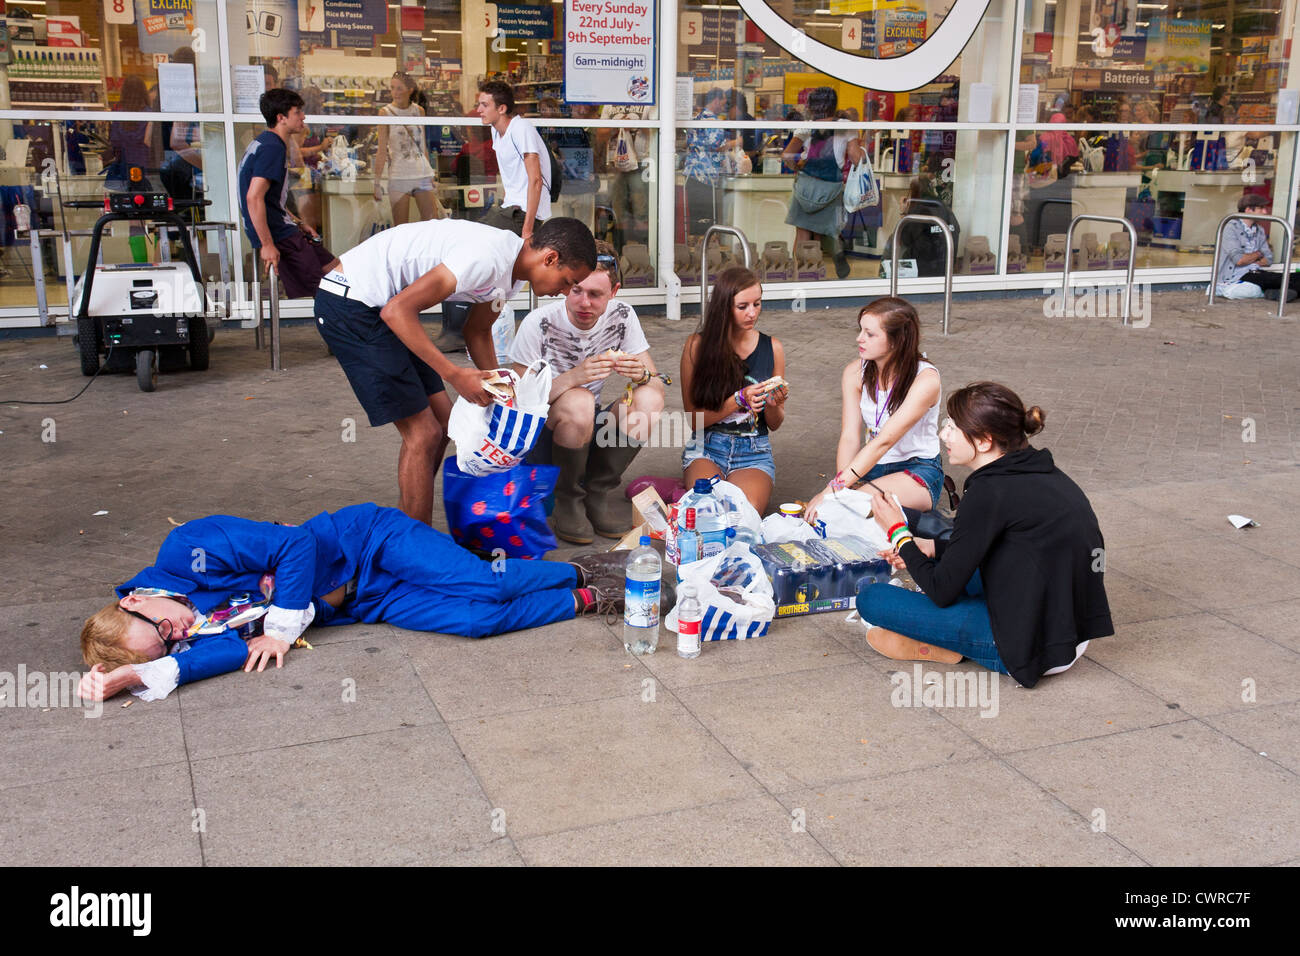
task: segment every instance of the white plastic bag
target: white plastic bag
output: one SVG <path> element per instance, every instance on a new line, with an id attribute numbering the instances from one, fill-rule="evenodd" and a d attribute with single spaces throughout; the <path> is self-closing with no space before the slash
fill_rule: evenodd
<path id="1" fill-rule="evenodd" d="M 719 480 L 712 487 L 713 494 L 727 502 L 731 510 L 739 516 L 737 520 L 738 526 L 749 531 L 756 542 L 762 540 L 762 520 L 756 509 L 751 504 L 743 491 L 737 486 L 724 480 Z"/>
<path id="2" fill-rule="evenodd" d="M 517 465 L 536 443 L 549 411 L 548 398 L 554 371 L 544 359 L 530 365 L 522 377 L 507 369 L 497 370 L 514 383 L 515 397 L 513 402 L 494 401 L 492 405 L 480 407 L 459 396 L 453 407 L 448 424 L 448 436 L 456 443 L 458 467 L 466 474 L 481 476 L 507 470 Z"/>
<path id="3" fill-rule="evenodd" d="M 806 522 L 799 518 L 789 515 L 775 513 L 763 518 L 761 525 L 763 543 L 780 543 L 805 541 L 818 536 L 815 530 Z"/>
<path id="4" fill-rule="evenodd" d="M 826 496 L 818 508 L 816 518 L 817 531 L 820 536 L 828 538 L 860 537 L 877 550 L 890 548 L 887 536 L 871 516 L 871 496 L 861 491 L 850 489 L 845 489 Z"/>
<path id="5" fill-rule="evenodd" d="M 774 591 L 760 560 L 746 544 L 736 543 L 713 557 L 680 567 L 677 592 L 680 598 L 682 584 L 692 584 L 703 612 L 700 627 L 700 641 L 744 640 L 766 634 L 775 615 Z M 665 627 L 672 632 L 677 631 L 678 609 L 676 605 L 664 618 Z"/>

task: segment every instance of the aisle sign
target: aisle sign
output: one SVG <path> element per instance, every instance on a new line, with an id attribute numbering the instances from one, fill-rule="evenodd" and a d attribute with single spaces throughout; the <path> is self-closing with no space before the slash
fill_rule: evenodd
<path id="1" fill-rule="evenodd" d="M 565 99 L 570 102 L 613 104 L 653 105 L 656 101 L 655 0 L 565 0 Z"/>
<path id="2" fill-rule="evenodd" d="M 682 44 L 689 46 L 699 45 L 703 43 L 704 21 L 703 13 L 699 11 L 683 11 L 679 18 L 679 37 Z"/>
<path id="3" fill-rule="evenodd" d="M 131 0 L 103 0 L 105 23 L 126 25 L 135 23 L 134 6 Z"/>

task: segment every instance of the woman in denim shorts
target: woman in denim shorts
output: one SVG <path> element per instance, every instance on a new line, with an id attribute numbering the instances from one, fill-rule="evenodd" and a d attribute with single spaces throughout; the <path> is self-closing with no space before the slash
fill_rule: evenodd
<path id="1" fill-rule="evenodd" d="M 874 489 L 897 497 L 903 506 L 927 512 L 937 503 L 944 483 L 938 436 L 941 382 L 938 370 L 921 356 L 919 319 L 913 305 L 898 297 L 881 297 L 863 307 L 858 316 L 857 357 L 846 365 L 842 374 L 842 427 L 836 455 L 836 475 L 808 504 L 807 515 L 811 522 L 825 494 L 870 482 Z"/>
<path id="2" fill-rule="evenodd" d="M 762 290 L 757 276 L 747 268 L 733 267 L 722 272 L 714 286 L 700 331 L 688 338 L 681 359 L 681 384 L 685 409 L 693 418 L 693 435 L 683 453 L 684 484 L 689 490 L 697 479 L 719 476 L 740 487 L 760 515 L 767 509 L 775 477 L 769 433 L 783 424 L 788 393 L 786 386 L 764 392 L 764 382 L 785 372 L 784 348 L 778 339 L 754 329 L 762 308 Z"/>

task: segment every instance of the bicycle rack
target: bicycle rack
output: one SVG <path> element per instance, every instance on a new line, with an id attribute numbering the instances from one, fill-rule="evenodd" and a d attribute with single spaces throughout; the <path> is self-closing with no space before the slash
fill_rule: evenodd
<path id="1" fill-rule="evenodd" d="M 896 296 L 898 288 L 899 252 L 899 233 L 903 224 L 909 221 L 929 223 L 940 227 L 945 238 L 946 252 L 946 266 L 944 278 L 944 304 L 942 332 L 945 336 L 949 334 L 949 323 L 955 254 L 952 233 L 947 222 L 940 217 L 926 214 L 905 214 L 896 222 L 891 241 L 890 296 Z"/>
<path id="2" fill-rule="evenodd" d="M 727 233 L 737 239 L 740 244 L 745 263 L 746 269 L 753 269 L 753 262 L 750 249 L 750 245 L 744 233 L 736 227 L 713 224 L 706 229 L 701 245 L 701 269 L 700 274 L 701 296 L 700 300 L 701 318 L 705 313 L 708 295 L 708 273 L 707 252 L 709 239 L 713 233 Z"/>
<path id="3" fill-rule="evenodd" d="M 1129 233 L 1130 243 L 1127 272 L 1127 282 L 1122 319 L 1122 326 L 1130 326 L 1132 294 L 1137 243 L 1136 229 L 1127 219 L 1083 213 L 1071 219 L 1066 236 L 1066 254 L 1064 264 L 1062 294 L 1063 298 L 1068 294 L 1071 266 L 1073 255 L 1072 237 L 1075 226 L 1082 220 L 1105 222 L 1124 226 Z"/>
<path id="4" fill-rule="evenodd" d="M 1291 224 L 1282 218 L 1269 215 L 1252 215 L 1239 213 L 1226 215 L 1220 222 L 1217 230 L 1208 295 L 1210 305 L 1214 304 L 1223 235 L 1227 223 L 1232 220 L 1264 220 L 1280 224 L 1286 234 L 1284 261 L 1284 266 L 1279 294 L 1277 317 L 1281 318 L 1287 297 L 1292 257 L 1293 231 Z"/>

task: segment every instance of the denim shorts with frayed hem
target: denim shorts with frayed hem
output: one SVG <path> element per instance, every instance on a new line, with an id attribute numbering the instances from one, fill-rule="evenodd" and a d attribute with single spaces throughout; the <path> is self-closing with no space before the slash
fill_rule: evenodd
<path id="1" fill-rule="evenodd" d="M 875 465 L 865 476 L 865 480 L 876 480 L 890 474 L 904 472 L 926 488 L 930 495 L 932 509 L 936 506 L 943 488 L 944 476 L 940 457 L 930 458 L 912 458 L 901 461 Z"/>
<path id="2" fill-rule="evenodd" d="M 734 472 L 746 469 L 757 469 L 763 471 L 775 483 L 775 470 L 771 447 L 770 437 L 764 434 L 748 435 L 732 434 L 706 428 L 702 442 L 697 433 L 687 445 L 682 456 L 683 472 L 694 461 L 705 458 L 714 463 L 725 478 Z"/>

